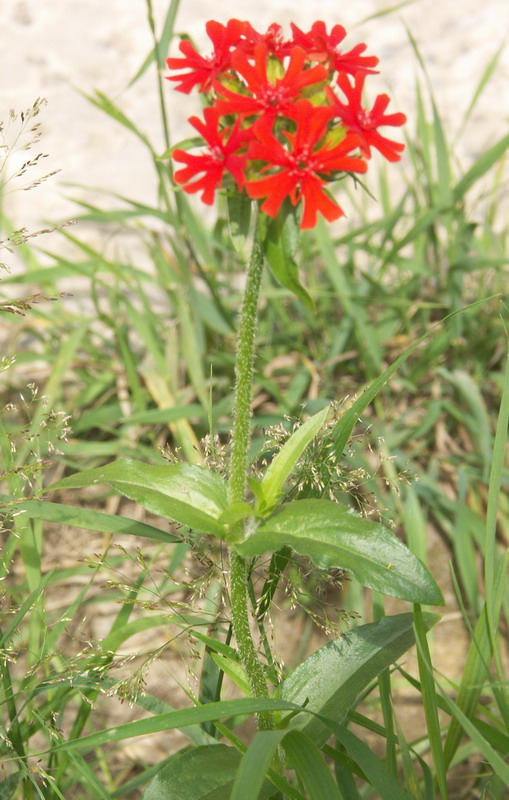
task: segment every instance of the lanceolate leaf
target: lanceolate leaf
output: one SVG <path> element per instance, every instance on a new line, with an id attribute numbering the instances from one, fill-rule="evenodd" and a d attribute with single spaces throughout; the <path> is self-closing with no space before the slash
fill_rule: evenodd
<path id="1" fill-rule="evenodd" d="M 227 202 L 229 225 L 231 238 L 235 248 L 240 253 L 244 253 L 250 232 L 251 215 L 252 205 L 253 201 L 244 193 L 235 192 L 227 196 Z"/>
<path id="2" fill-rule="evenodd" d="M 197 747 L 189 751 L 177 753 L 151 782 L 143 794 L 143 800 L 227 800 L 230 796 L 233 784 L 242 756 L 240 752 L 234 748 L 221 744 Z M 266 781 L 258 797 L 262 800 L 272 796 L 276 790 Z"/>
<path id="3" fill-rule="evenodd" d="M 268 552 L 275 552 L 287 545 L 301 555 L 307 556 L 320 568 L 341 568 L 351 571 L 357 580 L 365 586 L 395 597 L 422 604 L 443 604 L 443 597 L 433 578 L 423 563 L 383 525 L 366 520 L 353 514 L 346 507 L 328 500 L 302 500 L 283 505 L 250 536 L 244 541 L 234 546 L 242 556 L 256 556 Z"/>
<path id="4" fill-rule="evenodd" d="M 329 410 L 327 406 L 302 424 L 290 437 L 283 447 L 271 462 L 261 482 L 264 500 L 269 509 L 275 505 L 280 495 L 284 483 L 307 446 L 324 425 Z"/>
<path id="5" fill-rule="evenodd" d="M 309 295 L 300 282 L 297 265 L 293 257 L 293 252 L 295 248 L 295 240 L 298 235 L 297 223 L 291 210 L 288 210 L 286 214 L 281 214 L 275 219 L 267 223 L 267 233 L 264 244 L 266 258 L 272 272 L 279 282 L 288 289 L 300 300 L 312 310 L 313 302 Z"/>
<path id="6" fill-rule="evenodd" d="M 246 673 L 241 664 L 236 661 L 225 657 L 217 653 L 213 652 L 210 654 L 212 659 L 222 671 L 229 677 L 231 681 L 237 685 L 246 696 L 250 696 L 251 692 Z"/>
<path id="7" fill-rule="evenodd" d="M 383 618 L 376 622 L 360 626 L 349 631 L 339 639 L 330 641 L 302 662 L 284 683 L 282 689 L 282 698 L 302 706 L 306 704 L 306 710 L 312 711 L 338 723 L 342 721 L 360 693 L 379 673 L 393 663 L 414 644 L 413 614 L 407 613 Z M 331 735 L 330 730 L 317 718 L 308 714 L 298 714 L 290 724 L 306 732 L 317 744 L 322 745 Z M 428 630 L 439 620 L 438 615 L 423 614 L 424 626 Z"/>
<path id="8" fill-rule="evenodd" d="M 81 488 L 92 485 L 107 484 L 123 495 L 137 502 L 151 512 L 201 532 L 223 537 L 226 529 L 217 520 L 227 506 L 226 487 L 224 482 L 218 475 L 199 465 L 181 464 L 150 465 L 130 459 L 122 459 L 99 468 L 82 472 L 64 479 L 52 485 L 51 489 L 60 489 Z"/>

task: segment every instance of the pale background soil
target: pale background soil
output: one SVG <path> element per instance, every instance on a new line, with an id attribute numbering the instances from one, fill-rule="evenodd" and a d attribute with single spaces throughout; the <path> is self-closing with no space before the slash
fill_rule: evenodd
<path id="1" fill-rule="evenodd" d="M 39 95 L 49 102 L 43 114 L 45 168 L 61 169 L 60 177 L 42 186 L 36 193 L 10 195 L 9 206 L 21 224 L 56 214 L 69 218 L 74 210 L 62 199 L 62 183 L 79 183 L 113 189 L 141 200 L 151 200 L 154 186 L 153 172 L 144 151 L 135 138 L 89 104 L 76 90 L 91 93 L 95 88 L 111 96 L 162 150 L 154 77 L 150 74 L 128 91 L 126 87 L 152 46 L 143 0 L 0 0 L 0 119 L 5 119 L 9 109 L 27 109 Z M 291 20 L 304 27 L 321 18 L 330 26 L 340 22 L 348 30 L 348 44 L 367 43 L 369 53 L 379 55 L 381 75 L 369 81 L 370 97 L 390 86 L 394 110 L 404 110 L 412 126 L 414 118 L 414 85 L 418 67 L 404 25 L 413 33 L 425 60 L 438 104 L 455 131 L 486 64 L 509 32 L 509 4 L 504 0 L 460 0 L 418 0 L 393 13 L 358 25 L 361 20 L 395 4 L 387 0 L 358 0 L 348 3 L 326 0 L 298 4 L 284 0 L 224 1 L 218 4 L 201 0 L 182 0 L 175 29 L 192 35 L 205 52 L 209 47 L 203 25 L 212 17 L 224 22 L 230 17 L 247 18 L 261 30 L 273 21 L 287 25 Z M 486 89 L 459 151 L 467 163 L 507 131 L 509 112 L 509 48 L 504 49 L 499 67 Z M 197 96 L 186 97 L 167 86 L 174 141 L 189 135 L 184 119 L 200 107 Z M 162 20 L 170 0 L 153 0 L 157 19 Z M 176 41 L 171 52 L 176 55 Z"/>

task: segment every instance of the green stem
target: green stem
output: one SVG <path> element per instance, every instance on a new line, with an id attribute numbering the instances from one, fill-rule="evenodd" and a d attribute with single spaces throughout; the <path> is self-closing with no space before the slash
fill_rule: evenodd
<path id="1" fill-rule="evenodd" d="M 251 418 L 252 385 L 254 358 L 254 345 L 257 323 L 257 310 L 264 256 L 260 241 L 258 230 L 255 232 L 241 312 L 237 343 L 235 370 L 236 384 L 235 383 L 234 417 L 228 490 L 230 503 L 243 501 L 245 497 L 248 447 L 250 442 Z"/>
<path id="2" fill-rule="evenodd" d="M 244 296 L 237 341 L 234 416 L 228 490 L 230 504 L 243 501 L 245 497 L 248 447 L 250 442 L 252 385 L 258 301 L 264 258 L 258 229 L 256 225 Z M 248 598 L 248 567 L 245 559 L 236 553 L 232 547 L 230 554 L 230 587 L 232 620 L 241 662 L 245 669 L 253 697 L 269 697 L 265 675 L 252 639 L 249 621 Z M 262 713 L 257 716 L 259 729 L 271 729 L 273 725 L 271 713 Z M 232 531 L 232 542 L 242 539 L 243 528 L 241 521 Z"/>

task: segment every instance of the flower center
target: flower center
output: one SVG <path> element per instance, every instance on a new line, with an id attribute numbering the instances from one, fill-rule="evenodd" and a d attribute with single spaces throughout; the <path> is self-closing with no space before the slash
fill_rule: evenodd
<path id="1" fill-rule="evenodd" d="M 363 128 L 367 128 L 371 127 L 372 123 L 371 117 L 369 112 L 362 108 L 357 115 L 357 120 L 359 125 Z"/>
<path id="2" fill-rule="evenodd" d="M 319 172 L 321 167 L 320 163 L 314 156 L 309 146 L 303 146 L 301 149 L 294 153 L 288 153 L 288 159 L 291 165 L 289 173 L 295 176 Z"/>
<path id="3" fill-rule="evenodd" d="M 209 148 L 212 159 L 216 162 L 220 162 L 224 160 L 224 156 L 223 152 L 219 146 L 218 145 L 214 145 Z"/>
<path id="4" fill-rule="evenodd" d="M 271 85 L 267 87 L 264 93 L 263 100 L 266 107 L 276 107 L 280 105 L 285 99 L 286 95 L 284 88 L 280 85 Z"/>

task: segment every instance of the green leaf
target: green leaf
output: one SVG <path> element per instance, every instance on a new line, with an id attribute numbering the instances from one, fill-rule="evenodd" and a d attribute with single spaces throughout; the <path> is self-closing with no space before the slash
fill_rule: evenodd
<path id="1" fill-rule="evenodd" d="M 301 301 L 312 310 L 314 306 L 312 299 L 301 284 L 299 278 L 297 265 L 293 257 L 293 253 L 295 249 L 298 231 L 294 213 L 291 210 L 280 214 L 273 220 L 267 221 L 266 237 L 264 243 L 266 259 L 273 274 L 280 283 L 288 289 Z"/>
<path id="2" fill-rule="evenodd" d="M 218 475 L 203 467 L 197 465 L 183 464 L 152 465 L 126 458 L 111 463 L 102 467 L 82 472 L 64 479 L 51 486 L 51 490 L 60 489 L 81 488 L 92 485 L 107 484 L 123 495 L 137 502 L 149 511 L 198 531 L 215 535 L 221 538 L 225 536 L 225 528 L 217 521 L 227 506 L 226 485 Z"/>
<path id="3" fill-rule="evenodd" d="M 254 515 L 254 510 L 249 504 L 243 501 L 238 501 L 228 506 L 226 510 L 222 514 L 219 519 L 219 522 L 226 525 L 230 525 Z"/>
<path id="4" fill-rule="evenodd" d="M 339 723 L 343 720 L 359 694 L 382 671 L 393 663 L 414 644 L 413 616 L 410 612 L 393 616 L 386 616 L 378 621 L 354 628 L 339 639 L 332 640 L 320 648 L 299 665 L 284 683 L 282 689 L 282 698 L 302 706 L 306 703 L 306 709 L 327 717 Z M 300 728 L 320 746 L 330 737 L 330 732 L 320 720 L 307 714 L 300 714 L 293 718 L 291 726 Z M 438 615 L 424 614 L 423 618 L 425 627 L 429 630 L 439 619 Z"/>
<path id="5" fill-rule="evenodd" d="M 251 696 L 251 692 L 245 670 L 240 663 L 225 657 L 215 652 L 211 652 L 210 655 L 215 664 L 229 677 L 231 681 L 237 685 L 246 696 Z"/>
<path id="6" fill-rule="evenodd" d="M 190 632 L 192 636 L 204 643 L 210 651 L 216 652 L 221 654 L 231 661 L 239 660 L 236 650 L 228 645 L 203 633 L 195 628 L 191 628 L 187 623 L 184 623 L 180 626 L 185 630 Z"/>
<path id="7" fill-rule="evenodd" d="M 268 576 L 261 591 L 256 613 L 258 619 L 261 620 L 269 609 L 281 577 L 291 556 L 291 547 L 283 547 L 272 555 L 271 561 L 268 570 Z"/>
<path id="8" fill-rule="evenodd" d="M 244 192 L 240 193 L 236 191 L 227 195 L 227 203 L 229 226 L 231 238 L 236 251 L 242 254 L 245 252 L 246 244 L 249 238 L 252 206 L 253 202 Z"/>
<path id="9" fill-rule="evenodd" d="M 64 524 L 98 532 L 130 534 L 168 543 L 181 542 L 180 538 L 168 532 L 139 521 L 116 515 L 111 515 L 81 507 L 75 507 L 62 504 L 36 500 L 28 500 L 16 505 L 16 510 L 25 512 L 29 518 L 42 520 L 60 524 Z"/>
<path id="10" fill-rule="evenodd" d="M 362 585 L 395 597 L 423 604 L 443 604 L 442 594 L 425 565 L 383 525 L 358 517 L 346 507 L 328 500 L 300 500 L 283 505 L 252 534 L 242 542 L 235 544 L 237 551 L 243 556 L 257 556 L 267 552 L 276 552 L 286 544 L 301 555 L 309 557 L 317 566 L 324 569 L 339 568 L 349 570 Z"/>
<path id="11" fill-rule="evenodd" d="M 304 423 L 293 433 L 283 447 L 272 460 L 261 482 L 261 486 L 266 505 L 270 509 L 274 506 L 279 498 L 284 483 L 307 446 L 325 424 L 329 409 L 328 405 Z"/>
<path id="12" fill-rule="evenodd" d="M 151 782 L 143 794 L 143 800 L 227 800 L 230 796 L 233 784 L 242 756 L 240 752 L 234 748 L 221 744 L 197 747 L 189 751 L 177 753 Z M 274 793 L 275 789 L 265 782 L 258 797 L 268 800 Z"/>
<path id="13" fill-rule="evenodd" d="M 143 794 L 143 800 L 199 800 L 203 798 L 221 800 L 228 796 L 237 769 L 242 755 L 234 748 L 220 744 L 208 746 L 198 747 L 188 751 L 176 753 L 151 782 Z"/>

